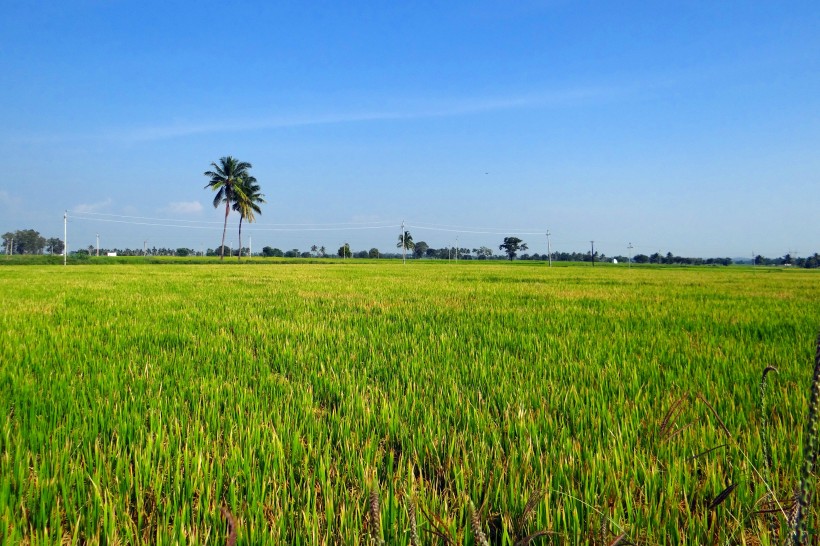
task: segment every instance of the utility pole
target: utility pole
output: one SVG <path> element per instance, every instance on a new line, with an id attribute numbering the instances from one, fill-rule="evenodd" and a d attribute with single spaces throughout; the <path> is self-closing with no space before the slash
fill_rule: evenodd
<path id="1" fill-rule="evenodd" d="M 404 220 L 402 220 L 401 229 L 401 236 L 402 250 L 403 264 L 407 263 L 406 262 L 406 256 L 405 237 Z"/>
<path id="2" fill-rule="evenodd" d="M 249 235 L 249 257 L 252 257 L 252 236 Z"/>
<path id="3" fill-rule="evenodd" d="M 590 241 L 591 243 L 591 255 L 592 267 L 594 267 L 595 260 L 594 259 L 594 241 Z"/>
<path id="4" fill-rule="evenodd" d="M 99 235 L 97 232 L 96 237 L 96 256 L 99 257 Z"/>
<path id="5" fill-rule="evenodd" d="M 64 213 L 64 266 L 67 265 L 67 255 L 68 251 L 67 236 L 67 209 Z"/>
<path id="6" fill-rule="evenodd" d="M 550 231 L 548 230 L 547 230 L 546 234 L 548 245 L 548 253 L 549 267 L 553 266 L 552 265 L 551 254 Z"/>
<path id="7" fill-rule="evenodd" d="M 144 257 L 148 256 L 147 255 L 147 240 L 144 240 Z"/>
<path id="8" fill-rule="evenodd" d="M 458 239 L 459 239 L 457 234 L 456 239 L 456 250 L 455 259 L 457 263 L 459 255 L 460 252 Z"/>
<path id="9" fill-rule="evenodd" d="M 628 268 L 631 268 L 631 255 L 633 247 L 632 243 L 630 241 L 627 248 L 629 252 L 628 261 Z"/>

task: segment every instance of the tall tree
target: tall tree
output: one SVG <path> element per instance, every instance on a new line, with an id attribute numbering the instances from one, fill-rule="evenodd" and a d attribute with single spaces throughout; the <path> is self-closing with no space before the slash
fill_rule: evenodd
<path id="1" fill-rule="evenodd" d="M 523 251 L 528 249 L 527 244 L 523 242 L 520 238 L 514 237 L 505 237 L 503 243 L 499 247 L 500 250 L 504 250 L 508 257 L 511 262 L 516 256 L 519 250 Z"/>
<path id="2" fill-rule="evenodd" d="M 40 254 L 46 246 L 47 242 L 45 238 L 41 236 L 37 230 L 30 229 L 18 230 L 13 233 L 10 232 L 3 235 L 3 245 L 7 253 L 16 254 Z"/>
<path id="3" fill-rule="evenodd" d="M 420 241 L 414 244 L 414 255 L 418 258 L 424 258 L 425 254 L 429 247 L 429 245 L 424 241 Z"/>
<path id="4" fill-rule="evenodd" d="M 5 254 L 11 254 L 13 250 L 12 244 L 13 246 L 14 233 L 8 232 L 2 235 L 3 246 L 3 250 Z"/>
<path id="5" fill-rule="evenodd" d="M 412 236 L 409 231 L 405 231 L 398 236 L 398 241 L 396 245 L 397 248 L 401 248 L 404 256 L 407 250 L 412 251 L 415 247 Z"/>
<path id="6" fill-rule="evenodd" d="M 221 203 L 225 203 L 225 215 L 222 242 L 220 248 L 220 260 L 224 259 L 225 238 L 227 226 L 227 220 L 232 204 L 236 202 L 238 194 L 242 192 L 242 182 L 250 176 L 248 170 L 253 166 L 249 163 L 239 161 L 231 156 L 226 156 L 219 159 L 219 164 L 212 161 L 211 165 L 214 170 L 204 172 L 204 176 L 210 177 L 210 181 L 205 187 L 217 192 L 212 203 L 216 209 Z"/>
<path id="7" fill-rule="evenodd" d="M 64 245 L 62 240 L 58 238 L 49 238 L 46 243 L 46 247 L 52 255 L 56 253 L 61 255 L 64 249 Z"/>
<path id="8" fill-rule="evenodd" d="M 249 176 L 242 180 L 238 187 L 239 191 L 236 192 L 233 210 L 240 214 L 239 231 L 239 248 L 238 259 L 241 259 L 242 249 L 241 236 L 243 219 L 252 223 L 255 219 L 255 214 L 261 214 L 260 202 L 265 204 L 264 195 L 260 193 L 260 188 L 255 177 Z"/>

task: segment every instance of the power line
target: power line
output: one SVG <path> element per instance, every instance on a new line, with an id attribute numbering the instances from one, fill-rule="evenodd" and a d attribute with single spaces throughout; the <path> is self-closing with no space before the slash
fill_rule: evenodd
<path id="1" fill-rule="evenodd" d="M 124 218 L 140 220 L 147 220 L 163 222 L 168 222 L 198 224 L 214 224 L 223 225 L 224 221 L 194 220 L 176 219 L 163 218 L 105 213 L 78 211 L 71 211 L 75 214 L 86 216 L 104 216 L 116 218 Z M 361 226 L 365 225 L 386 224 L 390 226 L 394 226 L 396 222 L 384 220 L 386 221 L 339 222 L 319 223 L 273 223 L 257 222 L 256 226 L 338 226 L 357 225 Z M 104 221 L 103 219 L 97 218 L 84 218 L 89 220 Z"/>
<path id="2" fill-rule="evenodd" d="M 510 228 L 502 228 L 486 227 L 466 226 L 446 224 L 441 224 L 430 222 L 419 221 L 414 223 L 419 226 L 430 226 L 440 228 L 449 228 L 465 230 L 483 230 L 492 231 L 520 233 L 534 230 L 534 228 L 520 228 L 516 229 Z"/>
<path id="3" fill-rule="evenodd" d="M 126 220 L 122 220 L 97 218 L 90 218 L 79 216 L 72 216 L 73 219 L 101 222 L 118 223 L 130 225 L 139 225 L 161 227 L 167 227 L 185 229 L 208 229 L 217 231 L 224 228 L 220 225 L 209 226 L 171 224 L 151 222 L 139 222 Z M 394 228 L 395 223 L 390 225 L 347 227 L 326 227 L 322 228 L 314 227 L 269 228 L 255 226 L 246 228 L 250 231 L 281 231 L 285 232 L 308 231 L 332 231 L 355 230 L 381 229 Z"/>
<path id="4" fill-rule="evenodd" d="M 513 230 L 481 231 L 483 230 L 456 229 L 432 227 L 427 227 L 416 224 L 408 224 L 407 228 L 417 229 L 431 231 L 450 232 L 455 233 L 478 234 L 503 235 L 511 234 L 522 235 L 541 235 L 543 231 L 536 231 L 528 232 Z"/>

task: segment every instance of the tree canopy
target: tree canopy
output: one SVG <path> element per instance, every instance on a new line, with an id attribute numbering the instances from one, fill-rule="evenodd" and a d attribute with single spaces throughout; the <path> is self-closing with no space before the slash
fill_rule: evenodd
<path id="1" fill-rule="evenodd" d="M 240 219 L 238 233 L 239 251 L 237 260 L 241 259 L 242 251 L 242 223 L 244 219 L 250 222 L 255 221 L 255 214 L 261 214 L 261 209 L 259 204 L 266 202 L 255 177 L 251 176 L 247 176 L 240 181 L 238 189 L 235 193 L 235 198 L 233 206 L 233 210 L 240 214 Z"/>
<path id="2" fill-rule="evenodd" d="M 38 231 L 31 229 L 26 229 L 6 233 L 2 236 L 3 244 L 3 252 L 10 254 L 40 254 L 49 243 Z M 54 239 L 60 243 L 60 253 L 62 250 L 62 241 L 58 239 Z"/>
<path id="3" fill-rule="evenodd" d="M 516 237 L 505 237 L 503 243 L 499 247 L 500 250 L 504 250 L 508 257 L 511 262 L 514 259 L 519 251 L 523 251 L 528 249 L 527 244 L 523 242 L 520 238 Z"/>

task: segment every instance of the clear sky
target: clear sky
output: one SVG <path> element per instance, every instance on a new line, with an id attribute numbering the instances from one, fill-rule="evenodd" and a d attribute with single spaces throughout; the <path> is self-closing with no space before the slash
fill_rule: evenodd
<path id="1" fill-rule="evenodd" d="M 255 251 L 265 245 L 306 250 L 314 243 L 335 250 L 346 240 L 354 249 L 394 250 L 402 219 L 415 238 L 433 246 L 498 247 L 504 235 L 520 234 L 534 252 L 546 252 L 546 230 L 551 230 L 553 250 L 588 250 L 590 239 L 607 255 L 657 251 L 693 256 L 807 255 L 820 249 L 820 2 L 576 2 L 572 1 L 366 2 L 186 2 L 142 0 L 4 0 L 0 20 L 0 162 L 0 232 L 32 228 L 47 236 L 63 236 L 63 210 L 69 210 L 69 247 L 88 247 L 100 233 L 102 247 L 218 247 L 223 213 L 213 208 L 203 171 L 225 154 L 250 162 L 269 203 L 249 230 Z M 235 216 L 226 240 L 236 245 Z"/>

